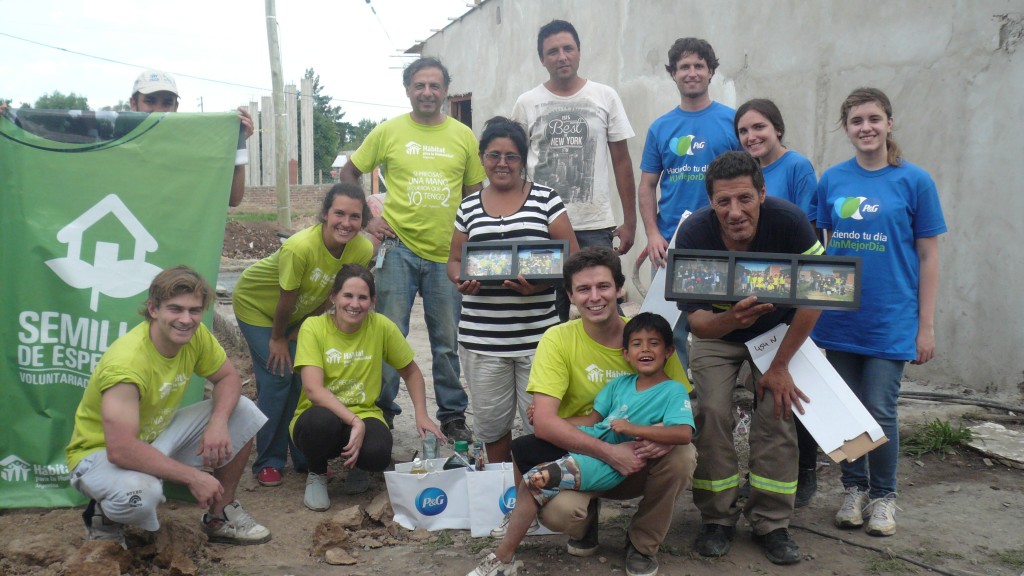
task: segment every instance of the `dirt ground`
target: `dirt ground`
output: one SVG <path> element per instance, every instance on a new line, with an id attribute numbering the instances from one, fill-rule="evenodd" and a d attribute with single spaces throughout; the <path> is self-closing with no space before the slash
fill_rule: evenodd
<path id="1" fill-rule="evenodd" d="M 312 512 L 301 504 L 306 478 L 287 469 L 283 486 L 266 489 L 246 474 L 238 490 L 238 498 L 257 519 L 272 530 L 273 540 L 263 545 L 242 547 L 208 544 L 197 526 L 201 511 L 192 504 L 171 500 L 162 507 L 159 533 L 129 532 L 129 552 L 85 543 L 80 509 L 0 510 L 0 575 L 230 575 L 341 575 L 466 574 L 497 542 L 488 538 L 471 539 L 467 531 L 410 532 L 391 522 L 382 475 L 374 477 L 369 493 L 351 497 L 342 493 L 345 470 L 335 463 L 329 487 L 333 507 L 325 513 Z M 900 574 L 936 573 L 955 575 L 1024 575 L 1024 471 L 1003 467 L 969 451 L 947 456 L 901 457 L 899 532 L 891 538 L 874 538 L 861 531 L 842 531 L 833 527 L 832 518 L 842 498 L 837 466 L 823 462 L 819 469 L 819 491 L 810 505 L 795 512 L 791 528 L 805 559 L 791 568 L 772 565 L 751 541 L 749 527 L 741 521 L 733 548 L 724 559 L 706 560 L 691 551 L 700 518 L 688 494 L 676 503 L 673 527 L 659 555 L 663 575 Z M 622 575 L 625 528 L 635 509 L 635 502 L 605 502 L 601 516 L 599 553 L 585 560 L 566 555 L 564 535 L 529 537 L 518 553 L 528 575 L 563 574 Z M 236 268 L 277 248 L 274 223 L 229 223 L 224 266 Z M 934 419 L 984 418 L 984 409 L 901 399 L 900 408 L 903 428 Z M 232 326 L 229 305 L 221 304 L 218 335 L 242 375 L 247 396 L 254 394 L 248 355 Z M 396 420 L 394 461 L 410 461 L 417 446 L 407 393 L 399 395 L 407 413 Z M 430 383 L 430 354 L 418 301 L 409 337 L 428 382 L 428 406 L 435 406 Z M 325 564 L 325 549 L 340 549 L 347 565 Z M 935 386 L 909 382 L 906 389 L 938 391 Z"/>

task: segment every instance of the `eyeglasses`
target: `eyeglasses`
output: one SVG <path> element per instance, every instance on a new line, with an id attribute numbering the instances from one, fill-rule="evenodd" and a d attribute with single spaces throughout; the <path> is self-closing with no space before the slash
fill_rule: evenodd
<path id="1" fill-rule="evenodd" d="M 520 163 L 522 159 L 519 155 L 510 153 L 504 154 L 496 152 L 488 152 L 483 154 L 484 159 L 491 164 L 498 164 L 502 158 L 505 160 L 506 164 L 511 165 Z"/>

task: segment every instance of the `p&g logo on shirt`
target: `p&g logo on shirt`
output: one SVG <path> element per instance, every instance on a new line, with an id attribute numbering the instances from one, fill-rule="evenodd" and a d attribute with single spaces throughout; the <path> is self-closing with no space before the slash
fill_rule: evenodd
<path id="1" fill-rule="evenodd" d="M 674 137 L 669 141 L 670 150 L 679 156 L 691 156 L 705 148 L 706 144 L 706 140 L 700 139 L 693 135 L 687 135 L 682 137 Z"/>
<path id="2" fill-rule="evenodd" d="M 839 219 L 871 220 L 878 216 L 880 212 L 880 202 L 876 199 L 864 197 L 840 197 L 835 200 L 833 204 L 833 209 L 835 216 Z"/>
<path id="3" fill-rule="evenodd" d="M 515 486 L 510 487 L 503 493 L 499 499 L 499 507 L 502 514 L 508 514 L 511 510 L 515 508 L 517 499 Z"/>
<path id="4" fill-rule="evenodd" d="M 435 516 L 442 513 L 446 509 L 448 500 L 446 493 L 439 488 L 431 487 L 422 491 L 417 497 L 415 503 L 416 508 L 419 513 L 425 516 Z"/>

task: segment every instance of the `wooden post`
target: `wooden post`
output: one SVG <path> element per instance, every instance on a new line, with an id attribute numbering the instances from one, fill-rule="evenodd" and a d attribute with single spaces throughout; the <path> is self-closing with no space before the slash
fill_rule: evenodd
<path id="1" fill-rule="evenodd" d="M 313 110 L 313 80 L 304 78 L 301 82 L 301 96 L 300 100 L 301 114 L 301 125 L 300 129 L 301 145 L 301 178 L 300 182 L 304 185 L 314 185 L 314 133 Z"/>
<path id="2" fill-rule="evenodd" d="M 262 185 L 261 173 L 262 153 L 261 140 L 262 136 L 260 120 L 259 105 L 258 101 L 250 101 L 249 106 L 249 111 L 253 121 L 254 127 L 254 135 L 248 139 L 249 158 L 250 160 L 246 171 L 247 177 L 246 186 L 258 186 Z"/>
<path id="3" fill-rule="evenodd" d="M 286 109 L 286 114 L 288 138 L 288 148 L 289 184 L 294 185 L 298 184 L 298 180 L 293 178 L 293 163 L 297 164 L 298 158 L 298 141 L 297 106 L 296 87 L 293 83 L 285 85 Z"/>
<path id="4" fill-rule="evenodd" d="M 277 26 L 275 0 L 265 0 L 268 42 L 272 79 L 274 122 L 274 158 L 278 221 L 278 226 L 285 231 L 291 231 L 290 202 L 288 181 L 287 156 L 288 150 L 284 87 Z"/>

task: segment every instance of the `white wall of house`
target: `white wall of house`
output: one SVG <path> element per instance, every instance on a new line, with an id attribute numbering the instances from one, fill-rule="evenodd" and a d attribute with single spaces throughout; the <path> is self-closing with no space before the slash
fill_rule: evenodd
<path id="1" fill-rule="evenodd" d="M 424 42 L 423 54 L 441 57 L 453 76 L 450 94 L 472 93 L 474 129 L 479 135 L 485 120 L 496 114 L 509 115 L 517 96 L 547 78 L 535 51 L 538 28 L 555 17 L 573 22 L 581 35 L 581 75 L 612 86 L 620 93 L 636 135 L 629 144 L 637 179 L 645 132 L 652 121 L 679 103 L 678 92 L 665 70 L 668 48 L 677 37 L 705 37 L 714 47 L 721 63 L 711 86 L 712 98 L 734 107 L 752 97 L 770 97 L 780 106 L 787 124 L 786 145 L 810 157 L 818 172 L 852 156 L 853 149 L 837 125 L 840 102 L 857 86 L 881 87 L 893 101 L 896 137 L 907 159 L 929 171 L 937 183 L 950 232 L 940 237 L 942 267 L 937 317 L 938 358 L 922 367 L 908 367 L 909 377 L 960 385 L 982 394 L 1014 399 L 1024 395 L 1024 258 L 1011 250 L 1024 231 L 1024 157 L 1024 0 L 801 1 L 797 0 L 695 2 L 691 0 L 488 0 Z M 636 245 L 627 258 L 629 267 L 646 242 L 640 225 Z"/>

